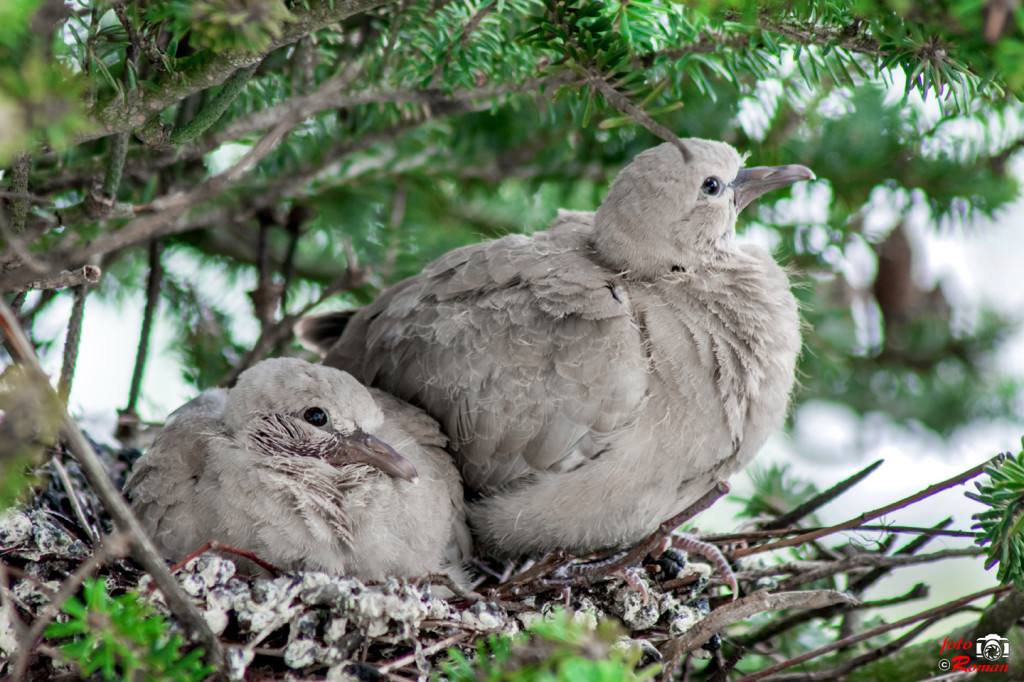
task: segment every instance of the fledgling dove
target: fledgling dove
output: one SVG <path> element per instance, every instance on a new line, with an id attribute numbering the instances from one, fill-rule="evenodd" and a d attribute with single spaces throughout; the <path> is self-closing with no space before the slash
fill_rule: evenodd
<path id="1" fill-rule="evenodd" d="M 420 410 L 378 390 L 366 388 L 345 372 L 291 358 L 268 359 L 242 373 L 234 389 L 210 389 L 172 413 L 152 447 L 136 463 L 125 487 L 134 510 L 159 549 L 168 559 L 179 560 L 212 540 L 246 551 L 283 570 L 309 569 L 376 580 L 389 576 L 414 577 L 442 571 L 462 582 L 459 563 L 470 551 L 461 483 L 436 423 Z"/>
<path id="2" fill-rule="evenodd" d="M 577 553 L 633 544 L 702 496 L 715 482 L 749 464 L 770 433 L 779 428 L 787 411 L 801 339 L 798 311 L 786 273 L 764 250 L 734 241 L 736 214 L 759 194 L 815 177 L 803 166 L 743 168 L 743 159 L 729 144 L 688 138 L 686 159 L 678 148 L 667 143 L 641 153 L 618 176 L 596 213 L 561 212 L 548 231 L 528 236 L 518 234 L 454 250 L 383 292 L 373 304 L 357 312 L 317 315 L 301 322 L 299 336 L 327 353 L 324 362 L 422 407 L 443 425 L 474 501 L 469 509 L 470 523 L 482 548 L 502 556 L 563 548 Z"/>

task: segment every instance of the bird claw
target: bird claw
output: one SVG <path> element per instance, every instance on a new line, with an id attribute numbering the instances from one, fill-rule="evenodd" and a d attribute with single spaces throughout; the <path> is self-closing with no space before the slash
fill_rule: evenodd
<path id="1" fill-rule="evenodd" d="M 647 605 L 649 601 L 649 593 L 646 584 L 639 574 L 642 569 L 635 567 L 628 567 L 623 570 L 623 574 L 626 584 L 631 588 L 637 591 L 641 594 L 643 600 L 643 604 Z"/>
<path id="2" fill-rule="evenodd" d="M 714 545 L 687 534 L 678 534 L 673 537 L 673 545 L 691 554 L 695 554 L 708 560 L 717 571 L 725 583 L 731 588 L 733 601 L 738 598 L 739 590 L 735 574 L 722 552 Z"/>

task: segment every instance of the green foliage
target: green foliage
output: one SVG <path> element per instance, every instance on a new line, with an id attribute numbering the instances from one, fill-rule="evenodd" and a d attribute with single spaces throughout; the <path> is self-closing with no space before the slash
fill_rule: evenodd
<path id="1" fill-rule="evenodd" d="M 167 29 L 180 40 L 191 32 L 196 33 L 188 39 L 216 51 L 234 50 L 249 51 L 262 51 L 275 39 L 280 37 L 283 25 L 294 20 L 283 0 L 174 0 L 170 1 L 144 5 L 146 21 L 150 24 L 154 33 Z"/>
<path id="2" fill-rule="evenodd" d="M 202 650 L 193 650 L 185 654 L 180 651 L 183 641 L 181 635 L 169 633 L 169 624 L 161 617 L 136 593 L 131 592 L 115 597 L 109 594 L 104 581 L 92 577 L 83 584 L 83 601 L 70 597 L 61 608 L 68 617 L 67 622 L 50 624 L 45 635 L 52 638 L 74 638 L 58 647 L 65 656 L 76 662 L 85 677 L 99 671 L 105 680 L 140 679 L 151 681 L 174 680 L 184 682 L 198 681 L 215 670 L 202 663 Z"/>
<path id="3" fill-rule="evenodd" d="M 0 511 L 23 498 L 32 485 L 38 482 L 31 471 L 45 460 L 49 449 L 55 445 L 63 411 L 60 400 L 47 382 L 46 378 L 27 370 L 22 365 L 12 364 L 0 374 Z"/>
<path id="4" fill-rule="evenodd" d="M 516 637 L 492 635 L 477 644 L 474 658 L 470 660 L 454 647 L 448 652 L 452 662 L 443 666 L 443 676 L 451 682 L 575 682 L 584 680 L 596 682 L 641 682 L 655 676 L 658 666 L 650 666 L 640 671 L 636 670 L 641 655 L 638 648 L 614 646 L 622 636 L 621 627 L 611 621 L 603 621 L 595 629 L 563 612 L 559 611 L 529 627 L 526 632 Z"/>
<path id="5" fill-rule="evenodd" d="M 743 517 L 752 519 L 778 516 L 786 513 L 816 495 L 820 492 L 812 482 L 792 474 L 789 465 L 773 463 L 769 466 L 753 465 L 749 471 L 755 489 L 749 498 L 734 498 L 744 502 L 745 506 L 740 513 Z M 812 516 L 808 522 L 813 526 L 818 522 Z"/>
<path id="6" fill-rule="evenodd" d="M 809 326 L 797 401 L 819 398 L 845 401 L 863 412 L 878 408 L 945 432 L 973 417 L 1010 415 L 1022 388 L 985 370 L 1011 324 L 985 317 L 974 329 L 953 328 L 947 316 L 912 320 L 864 343 L 865 326 L 881 327 L 880 313 L 871 309 L 863 320 L 829 290 L 848 254 L 873 247 L 864 227 L 885 192 L 899 220 L 923 203 L 933 224 L 967 228 L 1006 205 L 1019 193 L 1011 162 L 1020 149 L 1021 89 L 1004 57 L 1024 44 L 1019 25 L 1012 20 L 996 42 L 985 40 L 983 6 L 972 3 L 785 2 L 532 0 L 391 3 L 327 25 L 314 35 L 268 53 L 255 73 L 237 72 L 238 52 L 259 52 L 341 3 L 219 0 L 186 0 L 118 5 L 88 0 L 73 15 L 54 18 L 48 30 L 25 32 L 23 20 L 0 25 L 0 64 L 21 79 L 14 111 L 58 111 L 45 102 L 82 101 L 93 114 L 89 141 L 32 157 L 30 191 L 60 207 L 80 205 L 105 175 L 114 145 L 100 136 L 121 129 L 132 133 L 117 200 L 141 208 L 203 185 L 224 168 L 227 148 L 243 154 L 287 111 L 302 111 L 302 121 L 249 172 L 187 210 L 188 233 L 164 238 L 203 265 L 250 275 L 257 260 L 256 212 L 303 203 L 318 214 L 301 228 L 288 291 L 290 312 L 336 276 L 349 248 L 371 273 L 369 284 L 347 294 L 343 304 L 364 304 L 380 290 L 450 249 L 485 238 L 544 229 L 559 208 L 594 210 L 618 168 L 658 140 L 608 104 L 592 85 L 595 77 L 679 135 L 722 139 L 751 154 L 750 164 L 803 163 L 822 179 L 808 190 L 821 209 L 813 219 L 792 210 L 785 192 L 764 197 L 740 216 L 740 231 L 752 223 L 774 234 L 778 259 L 799 268 Z M 173 280 L 164 284 L 161 307 L 177 314 L 180 357 L 197 388 L 217 382 L 245 349 L 234 313 L 220 300 L 204 300 L 203 287 Z M 46 228 L 56 211 L 42 204 L 31 206 L 37 232 L 28 249 L 41 258 L 114 234 L 124 222 L 110 219 Z M 130 247 L 104 257 L 105 283 L 94 294 L 118 299 L 142 287 L 145 252 Z M 43 116 L 0 129 L 17 147 L 70 134 Z M 269 262 L 281 281 L 290 235 L 275 225 L 268 238 Z M 43 4 L 19 0 L 0 9 L 32 23 Z"/>
<path id="7" fill-rule="evenodd" d="M 1012 582 L 1018 590 L 1024 591 L 1024 449 L 1016 455 L 1007 453 L 1001 462 L 986 468 L 989 479 L 987 483 L 976 483 L 977 491 L 965 493 L 968 497 L 987 506 L 986 510 L 973 516 L 977 523 L 972 527 L 977 529 L 976 544 L 987 545 L 986 569 L 998 564 L 997 579 L 1004 584 Z"/>
<path id="8" fill-rule="evenodd" d="M 45 143 L 63 150 L 75 134 L 86 126 L 85 112 L 80 98 L 84 86 L 81 77 L 48 56 L 48 48 L 34 32 L 24 30 L 33 23 L 17 18 L 32 14 L 38 3 L 34 1 L 16 0 L 0 10 L 0 167 L 10 161 L 16 153 L 26 148 Z"/>

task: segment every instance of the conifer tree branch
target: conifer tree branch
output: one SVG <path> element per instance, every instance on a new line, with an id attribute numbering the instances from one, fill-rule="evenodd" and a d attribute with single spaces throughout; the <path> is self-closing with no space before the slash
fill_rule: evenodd
<path id="1" fill-rule="evenodd" d="M 217 54 L 208 48 L 178 62 L 178 71 L 159 76 L 153 89 L 131 91 L 126 98 L 116 95 L 106 102 L 98 104 L 94 127 L 78 135 L 77 141 L 81 143 L 118 132 L 132 132 L 142 127 L 160 112 L 195 93 L 222 84 L 241 69 L 251 68 L 275 49 L 293 43 L 334 23 L 388 3 L 391 0 L 310 0 L 307 6 L 297 3 L 292 10 L 294 20 L 283 25 L 280 35 L 271 41 L 265 49 L 255 52 L 226 52 Z"/>

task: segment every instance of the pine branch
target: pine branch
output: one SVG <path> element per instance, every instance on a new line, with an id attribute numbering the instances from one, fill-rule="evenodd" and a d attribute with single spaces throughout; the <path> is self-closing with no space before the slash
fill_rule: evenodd
<path id="1" fill-rule="evenodd" d="M 96 105 L 95 127 L 77 136 L 77 142 L 82 143 L 115 133 L 135 131 L 144 126 L 152 117 L 189 96 L 211 87 L 221 85 L 240 69 L 247 69 L 259 63 L 266 55 L 280 47 L 291 44 L 332 24 L 388 3 L 391 0 L 311 0 L 307 3 L 297 3 L 292 9 L 294 20 L 283 25 L 281 34 L 272 40 L 265 49 L 257 52 L 237 52 L 215 53 L 208 48 L 177 62 L 178 71 L 159 76 L 152 88 L 142 91 L 134 91 L 124 98 L 116 95 L 106 102 Z"/>
<path id="2" fill-rule="evenodd" d="M 190 141 L 202 134 L 219 120 L 256 71 L 260 62 L 240 68 L 226 81 L 221 89 L 213 99 L 187 124 L 176 130 L 169 135 L 169 140 L 172 145 L 176 146 Z"/>

